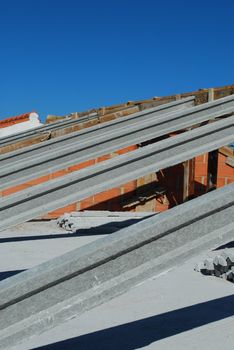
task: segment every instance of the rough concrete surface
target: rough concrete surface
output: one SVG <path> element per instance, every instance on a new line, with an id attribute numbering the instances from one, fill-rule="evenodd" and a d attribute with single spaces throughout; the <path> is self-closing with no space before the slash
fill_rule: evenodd
<path id="1" fill-rule="evenodd" d="M 151 349 L 210 349 L 232 349 L 234 332 L 234 294 L 233 284 L 221 279 L 210 276 L 205 276 L 194 271 L 194 267 L 196 263 L 208 257 L 214 257 L 218 252 L 208 252 L 190 260 L 185 264 L 147 281 L 130 290 L 126 293 L 81 315 L 61 325 L 17 345 L 13 350 L 25 350 L 34 349 L 47 350 L 74 349 L 85 350 L 106 350 L 112 349 L 116 350 Z M 1 256 L 0 267 L 0 276 L 3 280 L 7 273 L 13 274 L 13 271 L 26 269 L 80 246 L 100 237 L 99 235 L 78 234 L 74 236 L 56 227 L 55 222 L 31 222 L 1 233 L 0 240 L 0 252 Z"/>
<path id="2" fill-rule="evenodd" d="M 150 349 L 177 350 L 188 349 L 209 349 L 216 350 L 232 348 L 234 332 L 234 302 L 233 285 L 223 280 L 201 275 L 192 270 L 197 258 L 183 265 L 145 282 L 122 295 L 62 325 L 29 340 L 12 349 L 17 350 L 27 350 L 31 349 L 44 350 L 59 350 L 63 349 L 76 350 L 106 350 L 112 349 L 117 350 Z"/>
<path id="3" fill-rule="evenodd" d="M 0 280 L 4 278 L 8 271 L 9 275 L 11 270 L 13 275 L 15 270 L 25 270 L 69 251 L 75 248 L 91 242 L 96 239 L 102 237 L 102 235 L 97 236 L 95 235 L 71 235 L 71 233 L 65 230 L 60 228 L 56 225 L 56 221 L 41 222 L 41 220 L 18 225 L 12 228 L 0 232 L 0 254 L 1 258 L 0 263 Z"/>

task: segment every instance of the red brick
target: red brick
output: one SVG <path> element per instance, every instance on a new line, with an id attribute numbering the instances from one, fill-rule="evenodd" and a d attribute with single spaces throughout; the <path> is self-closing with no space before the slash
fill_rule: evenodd
<path id="1" fill-rule="evenodd" d="M 143 186 L 148 182 L 146 182 L 144 177 L 137 179 L 137 187 L 139 187 Z"/>
<path id="2" fill-rule="evenodd" d="M 218 155 L 218 163 L 220 164 L 221 163 L 225 163 L 227 158 L 226 156 L 220 153 Z"/>
<path id="3" fill-rule="evenodd" d="M 30 186 L 26 184 L 21 184 L 23 185 L 20 185 L 6 189 L 2 191 L 2 196 L 7 196 L 12 194 L 23 190 L 29 187 L 30 187 Z"/>
<path id="4" fill-rule="evenodd" d="M 76 203 L 72 204 L 71 204 L 62 208 L 56 210 L 47 214 L 50 218 L 57 218 L 67 212 L 77 211 L 76 210 Z"/>
<path id="5" fill-rule="evenodd" d="M 90 166 L 95 164 L 95 159 L 91 159 L 93 160 L 90 160 L 83 162 L 79 164 L 74 165 L 67 168 L 68 172 L 78 171 L 79 170 Z"/>
<path id="6" fill-rule="evenodd" d="M 220 163 L 222 164 L 218 167 L 218 177 L 230 177 L 234 176 L 234 168 L 228 165 L 224 164 Z"/>
<path id="7" fill-rule="evenodd" d="M 202 178 L 203 180 L 202 176 L 195 176 L 194 180 L 195 178 L 195 182 L 196 181 L 200 183 L 202 183 Z"/>
<path id="8" fill-rule="evenodd" d="M 195 181 L 205 185 L 207 184 L 207 176 L 203 176 L 199 177 L 195 177 Z"/>
<path id="9" fill-rule="evenodd" d="M 116 117 L 112 115 L 104 115 L 106 116 L 101 116 L 100 119 L 100 121 L 103 122 L 101 123 L 106 122 L 116 119 Z"/>
<path id="10" fill-rule="evenodd" d="M 208 163 L 208 153 L 205 153 L 204 156 L 204 162 L 207 163 Z"/>
<path id="11" fill-rule="evenodd" d="M 109 154 L 105 155 L 104 155 L 97 158 L 97 161 L 98 163 L 103 161 L 108 160 L 111 158 L 111 155 Z"/>
<path id="12" fill-rule="evenodd" d="M 94 120 L 88 121 L 83 123 L 83 125 L 82 129 L 85 128 L 87 128 L 98 124 L 98 120 L 96 119 L 92 119 Z"/>
<path id="13" fill-rule="evenodd" d="M 200 176 L 206 176 L 207 174 L 207 164 L 205 163 L 195 163 L 195 177 Z"/>
<path id="14" fill-rule="evenodd" d="M 137 149 L 137 146 L 135 145 L 131 145 L 133 146 L 129 146 L 120 150 L 119 150 L 115 152 L 119 154 L 119 155 L 127 153 Z"/>
<path id="15" fill-rule="evenodd" d="M 233 179 L 231 178 L 226 178 L 226 184 L 229 184 L 234 183 L 234 177 Z"/>
<path id="16" fill-rule="evenodd" d="M 134 181 L 128 182 L 128 183 L 121 186 L 121 194 L 123 194 L 134 191 L 136 188 L 137 183 L 134 179 Z"/>
<path id="17" fill-rule="evenodd" d="M 68 173 L 67 169 L 62 169 L 64 170 L 60 170 L 55 172 L 51 174 L 51 179 L 53 179 L 67 175 Z"/>
<path id="18" fill-rule="evenodd" d="M 222 187 L 226 184 L 226 180 L 223 176 L 222 178 L 220 177 L 218 178 L 217 179 L 217 187 Z"/>
<path id="19" fill-rule="evenodd" d="M 90 197 L 81 201 L 80 204 L 80 210 L 84 210 L 88 208 L 93 206 L 94 205 L 94 201 L 93 196 Z"/>
<path id="20" fill-rule="evenodd" d="M 200 155 L 196 157 L 195 158 L 195 164 L 196 162 L 201 163 L 205 163 L 205 155 L 203 154 L 204 155 Z"/>
<path id="21" fill-rule="evenodd" d="M 162 212 L 165 211 L 169 209 L 169 205 L 163 204 L 159 204 L 161 203 L 156 202 L 156 207 L 155 205 L 156 211 Z"/>
<path id="22" fill-rule="evenodd" d="M 20 185 L 9 188 L 2 191 L 2 196 L 6 196 L 23 190 L 29 187 L 31 187 L 39 184 L 50 180 L 50 175 L 46 175 L 46 176 L 41 177 L 27 182 Z"/>
<path id="23" fill-rule="evenodd" d="M 109 200 L 110 199 L 114 198 L 120 195 L 121 194 L 120 192 L 120 188 L 116 188 L 97 194 L 94 196 L 94 203 L 98 203 Z"/>
<path id="24" fill-rule="evenodd" d="M 50 180 L 50 175 L 45 175 L 47 176 L 44 176 L 28 181 L 23 185 L 26 185 L 28 187 L 33 186 L 46 182 Z"/>

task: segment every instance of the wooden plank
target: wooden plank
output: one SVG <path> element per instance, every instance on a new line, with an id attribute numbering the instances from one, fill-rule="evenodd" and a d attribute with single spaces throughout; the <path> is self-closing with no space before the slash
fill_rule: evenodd
<path id="1" fill-rule="evenodd" d="M 217 188 L 217 180 L 218 162 L 218 150 L 214 150 L 214 151 L 209 152 L 208 157 L 207 177 L 207 191 L 209 191 L 213 190 Z"/>
<path id="2" fill-rule="evenodd" d="M 208 158 L 207 177 L 207 181 L 206 188 L 208 192 L 217 188 L 217 182 L 218 162 L 218 150 L 215 150 L 208 153 Z M 214 100 L 214 89 L 212 88 L 208 90 L 208 101 L 210 102 Z"/>
<path id="3" fill-rule="evenodd" d="M 193 197 L 194 193 L 194 178 L 195 170 L 194 172 L 195 166 L 195 159 L 193 158 L 183 163 L 184 169 L 183 189 L 183 201 L 186 201 Z"/>

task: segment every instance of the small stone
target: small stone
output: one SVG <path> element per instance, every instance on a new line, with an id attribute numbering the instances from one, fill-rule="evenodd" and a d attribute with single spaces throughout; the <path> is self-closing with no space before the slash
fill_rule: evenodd
<path id="1" fill-rule="evenodd" d="M 210 258 L 208 258 L 204 260 L 204 267 L 201 271 L 201 273 L 205 274 L 206 275 L 214 275 L 214 267 L 213 260 Z"/>
<path id="2" fill-rule="evenodd" d="M 214 265 L 213 260 L 212 258 L 208 258 L 204 260 L 204 266 L 207 270 L 212 271 L 214 270 Z"/>
<path id="3" fill-rule="evenodd" d="M 194 268 L 194 269 L 196 272 L 200 272 L 201 270 L 205 269 L 204 263 L 203 262 L 199 262 L 201 263 L 197 263 Z"/>
<path id="4" fill-rule="evenodd" d="M 230 252 L 228 253 L 227 262 L 229 266 L 234 266 L 234 254 Z"/>
<path id="5" fill-rule="evenodd" d="M 228 270 L 228 264 L 226 260 L 223 256 L 219 255 L 220 256 L 216 256 L 213 261 L 215 268 L 215 270 L 219 270 L 221 273 L 222 274 L 227 272 Z"/>
<path id="6" fill-rule="evenodd" d="M 220 278 L 221 276 L 221 278 L 226 280 L 227 278 L 227 276 L 228 272 L 226 273 L 221 274 Z"/>
<path id="7" fill-rule="evenodd" d="M 221 277 L 221 272 L 219 270 L 215 269 L 214 271 L 214 275 L 217 277 Z"/>
<path id="8" fill-rule="evenodd" d="M 226 274 L 226 279 L 229 281 L 233 282 L 234 275 L 232 271 L 228 271 Z"/>
<path id="9" fill-rule="evenodd" d="M 229 250 L 227 249 L 225 249 L 221 254 L 222 257 L 226 260 L 228 258 L 229 254 Z"/>

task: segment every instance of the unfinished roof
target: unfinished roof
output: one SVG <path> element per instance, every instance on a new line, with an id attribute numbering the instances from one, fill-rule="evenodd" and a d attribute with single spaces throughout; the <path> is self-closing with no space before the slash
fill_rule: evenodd
<path id="1" fill-rule="evenodd" d="M 1 221 L 1 229 L 9 232 L 7 228 L 26 221 L 82 198 L 108 190 L 151 173 L 183 162 L 186 196 L 182 198 L 187 201 L 187 187 L 189 178 L 186 174 L 189 170 L 187 166 L 193 157 L 209 152 L 209 161 L 214 157 L 213 166 L 217 159 L 217 149 L 233 142 L 234 129 L 233 102 L 233 95 L 214 100 L 210 90 L 209 102 L 193 107 L 186 105 L 194 99 L 189 98 L 184 104 L 182 100 L 140 111 L 119 120 L 116 115 L 101 125 L 95 125 L 78 133 L 73 129 L 79 119 L 72 119 L 55 123 L 45 127 L 46 132 L 55 132 L 57 138 L 1 155 L 2 187 L 20 183 L 31 176 L 41 175 L 56 171 L 64 170 L 64 166 L 79 167 L 42 182 L 2 198 L 0 203 Z M 61 323 L 113 298 L 149 278 L 167 270 L 201 252 L 231 240 L 234 232 L 233 183 L 156 215 L 148 214 L 142 217 L 140 222 L 117 231 L 112 235 L 62 255 L 1 282 L 0 297 L 1 316 L 0 348 L 6 349 L 33 335 L 57 326 Z M 217 170 L 207 172 L 207 191 L 216 187 L 216 183 L 212 176 L 217 176 Z M 81 161 L 88 161 L 101 155 L 102 161 L 85 168 L 79 168 Z M 64 218 L 59 222 L 66 227 L 73 225 L 75 232 L 79 231 L 79 222 L 75 224 Z M 184 106 L 182 110 L 173 110 L 162 115 L 162 111 L 177 105 Z M 125 154 L 120 152 L 126 144 L 135 146 Z M 18 136 L 3 139 L 3 143 L 19 140 Z M 113 158 L 104 159 L 107 152 L 117 153 Z M 73 125 L 68 135 L 62 134 L 69 124 Z M 20 135 L 24 138 L 35 134 L 26 132 Z M 232 159 L 231 147 L 224 151 Z M 225 317 L 231 316 L 229 311 Z"/>
<path id="2" fill-rule="evenodd" d="M 198 127 L 171 138 L 159 141 L 128 153 L 89 167 L 80 171 L 75 171 L 65 175 L 9 196 L 1 200 L 2 222 L 2 229 L 15 224 L 37 217 L 50 211 L 64 206 L 85 198 L 93 194 L 102 192 L 164 168 L 186 161 L 200 154 L 214 150 L 233 141 L 234 129 L 234 117 L 232 116 L 234 95 L 192 108 L 187 111 L 173 113 L 165 116 L 164 121 L 159 118 L 160 123 L 156 121 L 155 134 L 151 134 L 151 125 L 147 132 L 145 126 L 142 131 L 144 141 L 167 134 L 175 129 L 179 130 L 176 123 L 187 113 L 190 118 L 179 127 L 179 129 L 197 124 L 196 117 L 204 121 L 204 116 L 209 119 L 229 115 L 227 117 L 207 125 Z M 104 142 L 101 141 L 101 128 L 93 127 L 98 133 L 98 137 L 91 136 L 94 152 L 89 155 L 88 151 L 91 146 L 87 144 L 86 150 L 85 140 L 81 141 L 81 146 L 69 165 L 74 165 L 80 162 L 97 157 L 97 152 L 99 145 L 101 154 L 106 154 L 108 149 L 106 137 L 109 137 L 110 148 L 109 152 L 122 148 L 127 145 L 133 145 L 141 140 L 141 136 L 129 125 L 119 130 L 120 134 L 115 136 L 111 128 L 109 136 L 105 129 L 116 123 L 112 121 L 103 124 L 103 132 Z M 2 162 L 10 162 L 9 173 L 14 172 L 14 167 L 12 161 L 14 157 L 14 154 L 2 156 Z M 43 175 L 50 171 L 50 161 L 46 161 L 46 166 L 43 170 Z M 215 107 L 219 110 L 206 115 L 208 107 Z M 28 156 L 26 151 L 26 161 L 22 163 L 23 158 L 15 162 L 23 165 L 23 172 Z M 129 118 L 134 126 L 134 116 Z M 60 156 L 55 154 L 55 164 Z M 2 188 L 7 185 L 7 179 L 3 183 Z M 30 166 L 26 167 L 26 172 L 30 172 Z M 65 169 L 62 162 L 59 169 Z M 164 126 L 165 122 L 165 131 L 159 132 Z M 171 129 L 167 127 L 171 120 Z M 124 139 L 120 145 L 121 135 Z M 79 152 L 83 158 L 79 159 Z M 142 111 L 135 115 L 140 116 Z M 227 103 L 232 103 L 228 108 Z M 137 135 L 138 141 L 133 136 Z M 22 157 L 22 150 L 15 153 L 20 152 Z M 75 153 L 73 149 L 71 156 Z M 7 171 L 5 176 L 9 177 Z M 196 119 L 194 121 L 191 115 Z"/>
<path id="3" fill-rule="evenodd" d="M 232 184 L 169 210 L 162 214 L 153 216 L 102 239 L 58 257 L 43 264 L 5 280 L 1 282 L 0 297 L 2 309 L 0 319 L 1 328 L 0 337 L 0 349 L 5 349 L 30 336 L 56 326 L 63 322 L 115 297 L 148 278 L 171 268 L 176 264 L 181 263 L 195 255 L 232 239 L 234 232 L 234 210 L 233 201 L 234 185 Z"/>

